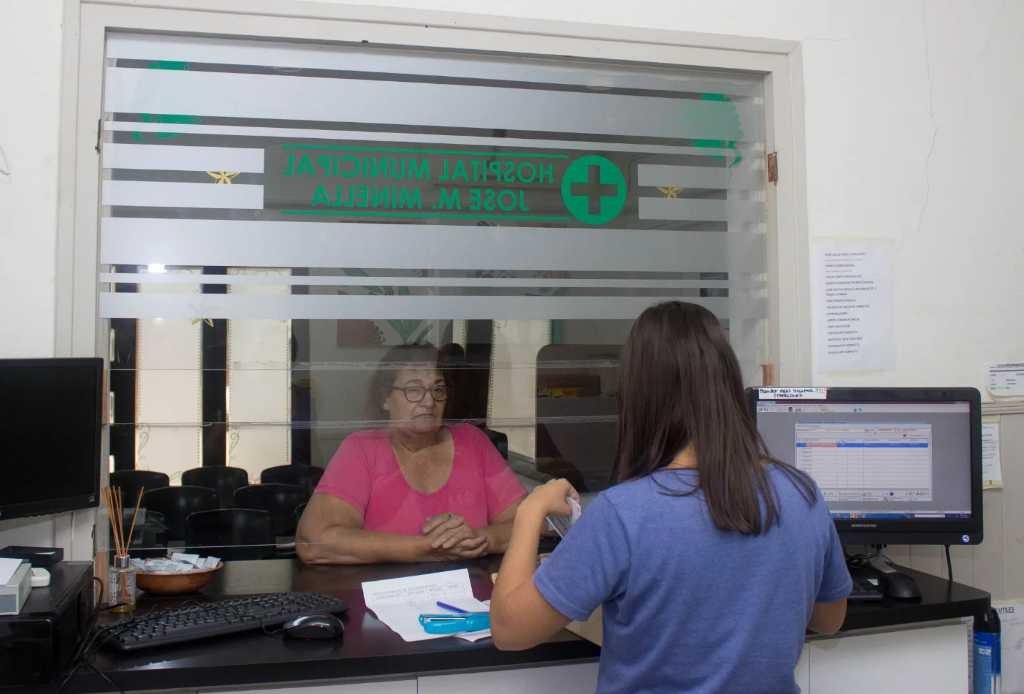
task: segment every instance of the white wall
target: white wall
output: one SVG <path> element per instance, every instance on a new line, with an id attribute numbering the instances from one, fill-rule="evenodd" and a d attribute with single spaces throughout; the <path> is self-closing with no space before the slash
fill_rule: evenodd
<path id="1" fill-rule="evenodd" d="M 866 2 L 839 0 L 653 0 L 618 3 L 581 0 L 518 0 L 499 5 L 501 15 L 794 40 L 802 43 L 805 82 L 808 220 L 811 237 L 866 237 L 892 240 L 898 249 L 895 315 L 899 362 L 894 372 L 827 376 L 829 384 L 982 385 L 982 367 L 988 361 L 1024 356 L 1024 321 L 1006 319 L 1018 314 L 1022 293 L 1010 279 L 1024 264 L 1024 251 L 1012 205 L 1017 189 L 1016 163 L 1024 153 L 1024 133 L 1019 127 L 1024 115 L 1024 47 L 1024 3 L 989 0 L 877 0 Z M 473 0 L 403 0 L 401 6 L 478 13 L 490 7 Z M 395 4 L 378 0 L 363 0 L 364 6 Z"/>
<path id="2" fill-rule="evenodd" d="M 897 249 L 896 308 L 897 368 L 891 372 L 818 376 L 817 381 L 835 384 L 982 385 L 982 367 L 988 361 L 1024 357 L 1024 321 L 1020 320 L 1022 294 L 1015 276 L 1024 265 L 1024 249 L 1015 212 L 1019 164 L 1024 154 L 1024 59 L 1024 3 L 1017 1 L 895 0 L 852 2 L 845 0 L 669 0 L 602 3 L 580 0 L 518 0 L 500 5 L 501 12 L 514 16 L 800 40 L 804 59 L 808 212 L 810 237 L 871 237 L 891 240 Z M 0 145 L 6 153 L 8 175 L 0 174 L 1 293 L 18 299 L 0 302 L 0 355 L 49 355 L 53 348 L 53 248 L 56 218 L 56 170 L 60 40 L 59 0 L 0 0 Z M 490 7 L 475 0 L 404 0 L 405 7 L 480 12 Z M 1022 563 L 1024 537 L 1015 533 L 1004 541 L 1013 562 Z M 0 543 L 12 533 L 0 531 Z"/>
<path id="3" fill-rule="evenodd" d="M 61 4 L 55 0 L 0 0 L 0 297 L 0 357 L 48 357 L 54 355 L 54 292 L 58 159 L 58 132 L 61 56 Z M 56 530 L 53 518 L 0 522 L 0 548 L 9 544 L 53 545 Z"/>

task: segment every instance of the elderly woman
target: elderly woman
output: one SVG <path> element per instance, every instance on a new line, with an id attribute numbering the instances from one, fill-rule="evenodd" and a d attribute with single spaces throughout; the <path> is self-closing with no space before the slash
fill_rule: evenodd
<path id="1" fill-rule="evenodd" d="M 371 390 L 371 403 L 389 423 L 384 429 L 359 432 L 349 435 L 334 454 L 300 521 L 296 538 L 297 555 L 307 563 L 338 564 L 433 561 L 477 557 L 506 550 L 517 506 L 526 492 L 484 433 L 470 424 L 444 425 L 443 417 L 449 389 L 438 367 L 438 351 L 428 346 L 396 346 L 383 357 Z"/>

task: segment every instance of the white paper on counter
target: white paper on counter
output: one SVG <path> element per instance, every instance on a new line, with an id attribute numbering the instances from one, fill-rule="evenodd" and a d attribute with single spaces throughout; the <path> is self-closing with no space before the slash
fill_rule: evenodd
<path id="1" fill-rule="evenodd" d="M 893 317 L 893 249 L 888 243 L 865 241 L 855 242 L 820 242 L 815 245 L 812 272 L 812 295 L 815 355 L 815 371 L 820 372 L 892 369 L 895 365 L 895 341 Z"/>
<path id="2" fill-rule="evenodd" d="M 475 599 L 467 569 L 449 571 L 368 582 L 361 584 L 366 605 L 379 620 L 408 642 L 420 641 L 455 636 L 472 642 L 492 636 L 490 630 L 451 635 L 428 634 L 418 620 L 420 614 L 446 612 L 436 604 L 440 601 L 468 611 L 489 611 L 489 604 Z"/>
<path id="3" fill-rule="evenodd" d="M 1000 434 L 998 417 L 984 417 L 982 421 L 982 471 L 983 489 L 1002 488 L 1001 464 L 1000 459 Z"/>

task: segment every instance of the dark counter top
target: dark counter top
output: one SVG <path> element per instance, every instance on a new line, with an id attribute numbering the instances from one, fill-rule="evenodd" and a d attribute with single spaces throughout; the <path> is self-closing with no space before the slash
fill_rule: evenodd
<path id="1" fill-rule="evenodd" d="M 335 595 L 347 601 L 346 630 L 342 641 L 296 641 L 256 632 L 214 638 L 127 655 L 101 648 L 91 662 L 117 686 L 113 687 L 99 675 L 83 667 L 68 686 L 68 691 L 97 691 L 207 687 L 326 680 L 412 679 L 420 675 L 595 661 L 600 648 L 564 630 L 537 648 L 519 652 L 505 652 L 495 649 L 489 638 L 473 644 L 453 637 L 408 644 L 366 610 L 360 584 L 367 581 L 462 568 L 468 568 L 475 596 L 482 601 L 491 598 L 491 575 L 501 559 L 487 559 L 449 564 L 349 566 L 307 566 L 290 559 L 227 562 L 217 578 L 199 594 L 186 598 L 140 598 L 137 614 L 191 600 L 277 591 L 309 591 Z"/>
<path id="2" fill-rule="evenodd" d="M 361 582 L 467 567 L 477 599 L 489 600 L 492 585 L 490 574 L 498 568 L 498 557 L 452 564 L 382 565 L 356 567 L 330 566 L 306 566 L 293 559 L 229 562 L 202 594 L 181 598 L 141 598 L 137 614 L 191 600 L 213 599 L 223 596 L 294 590 L 322 592 L 339 596 L 349 604 L 344 641 L 287 641 L 278 636 L 254 632 L 203 640 L 178 646 L 158 648 L 127 656 L 108 650 L 99 650 L 91 661 L 115 686 L 83 667 L 69 685 L 68 692 L 209 687 L 325 680 L 338 682 L 380 679 L 412 679 L 419 675 L 539 666 L 592 661 L 599 657 L 599 648 L 563 630 L 547 643 L 523 652 L 499 652 L 488 639 L 473 644 L 453 637 L 407 644 L 367 611 L 361 591 Z M 989 593 L 906 568 L 921 588 L 922 600 L 850 604 L 843 632 L 972 616 L 983 612 L 989 605 Z"/>

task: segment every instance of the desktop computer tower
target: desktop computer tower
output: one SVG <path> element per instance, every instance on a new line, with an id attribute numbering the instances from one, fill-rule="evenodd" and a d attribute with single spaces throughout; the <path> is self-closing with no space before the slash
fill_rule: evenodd
<path id="1" fill-rule="evenodd" d="M 92 571 L 92 564 L 88 562 L 60 562 L 51 567 L 51 581 L 48 587 L 33 589 L 19 614 L 0 617 L 0 687 L 15 685 L 37 685 L 52 682 L 63 671 L 69 667 L 76 649 L 88 626 L 94 610 Z"/>

